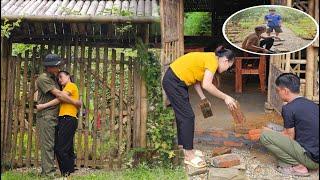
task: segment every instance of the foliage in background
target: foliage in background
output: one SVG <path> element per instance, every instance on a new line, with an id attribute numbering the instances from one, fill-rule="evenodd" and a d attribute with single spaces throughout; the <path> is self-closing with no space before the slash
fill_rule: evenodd
<path id="1" fill-rule="evenodd" d="M 37 45 L 31 44 L 13 43 L 12 46 L 12 55 L 14 56 L 18 56 L 16 55 L 20 54 L 24 55 L 24 52 L 27 50 L 29 50 L 30 55 L 31 54 L 34 47 L 40 48 L 39 47 L 41 46 Z"/>
<path id="2" fill-rule="evenodd" d="M 1 37 L 4 37 L 9 38 L 11 34 L 11 31 L 15 28 L 20 26 L 21 20 L 22 19 L 18 19 L 16 22 L 12 22 L 12 23 L 7 20 L 9 19 L 5 19 L 3 23 L 2 25 L 1 23 Z"/>
<path id="3" fill-rule="evenodd" d="M 152 147 L 147 147 L 158 152 L 158 156 L 153 157 L 155 161 L 153 162 L 164 163 L 169 163 L 171 158 L 174 156 L 173 148 L 174 144 L 175 132 L 176 132 L 173 126 L 174 119 L 174 115 L 172 109 L 164 108 L 163 103 L 162 95 L 161 76 L 161 66 L 159 60 L 159 56 L 154 52 L 147 50 L 147 46 L 139 38 L 136 46 L 138 53 L 137 59 L 141 67 L 141 71 L 140 72 L 145 81 L 147 86 L 148 98 L 148 108 L 147 130 L 148 144 Z"/>
<path id="4" fill-rule="evenodd" d="M 196 35 L 200 36 L 204 36 L 211 35 L 211 13 L 207 12 L 192 12 L 188 13 L 185 13 L 184 28 L 184 34 L 187 36 L 196 36 Z"/>

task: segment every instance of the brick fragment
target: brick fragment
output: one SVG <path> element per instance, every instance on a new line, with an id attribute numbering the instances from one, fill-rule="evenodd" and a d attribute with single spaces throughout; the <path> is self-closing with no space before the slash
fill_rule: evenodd
<path id="1" fill-rule="evenodd" d="M 252 141 L 258 141 L 260 139 L 260 135 L 262 134 L 249 134 L 249 139 Z"/>
<path id="2" fill-rule="evenodd" d="M 212 156 L 216 156 L 225 154 L 230 153 L 231 153 L 231 148 L 223 146 L 221 147 L 217 147 L 212 150 Z"/>
<path id="3" fill-rule="evenodd" d="M 246 119 L 242 111 L 241 110 L 240 105 L 238 101 L 236 101 L 236 108 L 232 110 L 230 110 L 231 113 L 234 120 L 234 123 L 237 124 L 242 124 L 246 122 Z"/>
<path id="4" fill-rule="evenodd" d="M 238 138 L 239 138 L 244 135 L 237 133 L 235 133 L 234 136 Z"/>
<path id="5" fill-rule="evenodd" d="M 261 134 L 262 130 L 263 129 L 251 129 L 253 130 L 249 130 L 248 134 L 250 135 L 257 134 Z"/>
<path id="6" fill-rule="evenodd" d="M 215 166 L 213 167 L 224 168 L 228 168 L 234 166 L 240 165 L 240 156 L 236 154 L 226 154 L 218 156 L 212 158 L 212 164 Z"/>

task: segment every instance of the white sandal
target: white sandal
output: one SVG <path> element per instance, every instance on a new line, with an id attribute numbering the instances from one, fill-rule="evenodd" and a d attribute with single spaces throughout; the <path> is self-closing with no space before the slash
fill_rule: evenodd
<path id="1" fill-rule="evenodd" d="M 190 161 L 186 160 L 184 162 L 185 164 L 190 165 L 196 168 L 202 168 L 206 166 L 206 162 L 204 160 L 197 156 L 196 156 L 191 160 Z"/>
<path id="2" fill-rule="evenodd" d="M 205 156 L 203 152 L 199 150 L 194 150 L 194 155 L 200 157 L 204 157 Z"/>

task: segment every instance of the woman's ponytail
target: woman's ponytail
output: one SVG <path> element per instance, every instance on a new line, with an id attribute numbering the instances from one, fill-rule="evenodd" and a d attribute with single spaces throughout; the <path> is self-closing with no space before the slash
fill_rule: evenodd
<path id="1" fill-rule="evenodd" d="M 215 51 L 215 55 L 219 57 L 225 57 L 229 60 L 227 61 L 234 61 L 235 55 L 233 51 L 229 49 L 223 48 L 225 47 L 221 45 L 217 47 Z"/>

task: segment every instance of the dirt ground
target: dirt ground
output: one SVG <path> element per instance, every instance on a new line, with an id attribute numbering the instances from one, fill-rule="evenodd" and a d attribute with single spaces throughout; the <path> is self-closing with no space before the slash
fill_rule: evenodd
<path id="1" fill-rule="evenodd" d="M 293 31 L 286 27 L 282 27 L 282 30 L 283 32 L 279 34 L 279 37 L 285 41 L 277 42 L 277 41 L 273 44 L 278 46 L 274 46 L 270 49 L 277 52 L 278 51 L 287 50 L 288 52 L 292 52 L 302 48 L 308 45 L 312 40 L 307 40 L 299 37 L 295 35 Z M 237 39 L 240 42 L 235 43 L 236 46 L 241 47 L 242 41 L 241 39 L 244 39 L 245 37 Z M 270 34 L 274 36 L 275 36 L 275 32 L 274 32 Z M 264 32 L 263 36 L 267 36 L 266 32 L 265 34 Z M 250 33 L 249 31 L 248 34 Z"/>
<path id="2" fill-rule="evenodd" d="M 277 163 L 276 159 L 269 153 L 263 150 L 252 148 L 243 148 L 239 149 L 237 148 L 233 148 L 232 153 L 238 154 L 240 157 L 241 166 L 246 167 L 244 168 L 246 179 L 253 180 L 319 180 L 319 169 L 317 170 L 309 171 L 310 175 L 309 177 L 301 177 L 284 175 L 276 171 Z M 197 144 L 196 148 L 206 152 L 210 158 L 211 149 L 212 151 L 212 146 Z M 190 176 L 190 179 L 195 180 L 206 179 L 206 175 L 199 175 L 195 176 Z"/>

